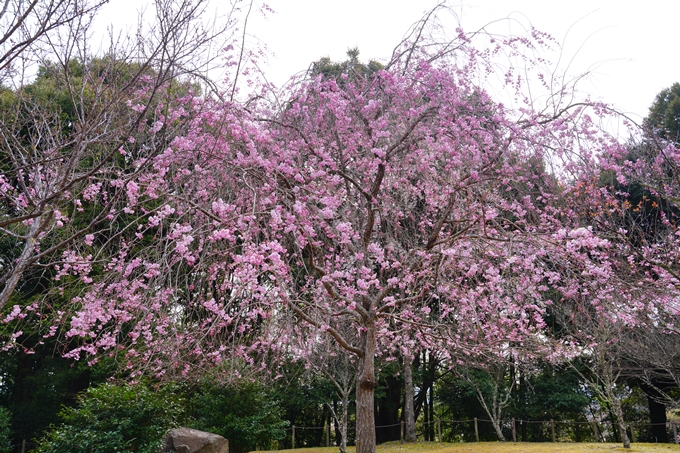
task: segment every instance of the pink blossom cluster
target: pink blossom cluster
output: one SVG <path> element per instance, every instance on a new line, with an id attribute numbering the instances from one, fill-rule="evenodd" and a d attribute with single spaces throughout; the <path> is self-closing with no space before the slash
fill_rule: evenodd
<path id="1" fill-rule="evenodd" d="M 486 50 L 473 50 L 467 37 L 461 34 L 464 62 L 429 55 L 419 47 L 371 75 L 331 77 L 319 75 L 289 86 L 281 108 L 257 101 L 247 105 L 186 95 L 158 112 L 121 146 L 120 159 L 126 164 L 107 181 L 102 174 L 85 182 L 77 198 L 80 207 L 106 206 L 107 231 L 89 231 L 64 251 L 54 279 L 66 289 L 66 275 L 81 279 L 66 321 L 67 357 L 115 355 L 137 371 L 184 376 L 205 366 L 228 366 L 229 373 L 241 373 L 233 358 L 262 369 L 266 354 L 304 356 L 314 347 L 297 339 L 304 324 L 356 356 L 362 370 L 378 356 L 387 357 L 407 347 L 436 348 L 451 364 L 474 356 L 524 360 L 573 356 L 577 338 L 550 341 L 545 318 L 558 305 L 633 326 L 651 311 L 678 305 L 675 266 L 678 237 L 637 247 L 620 240 L 626 229 L 615 222 L 623 204 L 621 197 L 592 182 L 596 171 L 614 171 L 619 182 L 649 177 L 669 162 L 680 162 L 677 147 L 664 148 L 665 160 L 654 159 L 651 167 L 598 158 L 603 155 L 621 156 L 621 145 L 598 128 L 596 119 L 610 112 L 600 104 L 553 105 L 553 112 L 535 107 L 522 94 L 524 81 L 516 67 L 500 75 L 523 107 L 512 109 L 494 101 L 472 75 L 492 70 L 485 60 L 506 50 L 516 56 L 552 41 L 534 30 L 532 37 L 493 41 Z M 8 180 L 1 178 L 0 196 L 19 209 L 29 205 L 28 194 L 16 195 Z M 160 143 L 156 137 L 172 125 L 182 125 L 156 154 L 144 152 Z M 140 89 L 127 104 L 133 112 L 141 108 L 145 91 Z M 56 228 L 64 227 L 71 220 L 55 210 Z M 659 186 L 656 193 L 673 194 L 673 188 Z M 5 323 L 22 316 L 13 309 Z M 49 174 L 33 174 L 49 185 Z"/>

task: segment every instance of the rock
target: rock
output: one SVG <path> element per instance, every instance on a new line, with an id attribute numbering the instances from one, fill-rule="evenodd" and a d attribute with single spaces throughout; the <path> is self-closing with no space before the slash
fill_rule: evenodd
<path id="1" fill-rule="evenodd" d="M 198 430 L 187 428 L 176 428 L 168 431 L 164 437 L 163 444 L 162 453 L 228 453 L 228 442 L 224 437 L 214 434 Z"/>

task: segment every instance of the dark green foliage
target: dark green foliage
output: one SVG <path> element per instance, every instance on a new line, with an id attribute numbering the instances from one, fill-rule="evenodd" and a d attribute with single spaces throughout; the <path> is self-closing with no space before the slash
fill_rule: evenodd
<path id="1" fill-rule="evenodd" d="M 4 407 L 0 406 L 0 453 L 11 453 L 12 449 L 12 444 L 10 435 L 11 417 L 11 412 Z"/>
<path id="2" fill-rule="evenodd" d="M 312 429 L 296 429 L 296 447 L 304 446 L 312 447 L 325 445 L 325 433 L 321 427 L 328 425 L 335 426 L 329 406 L 333 407 L 339 417 L 340 416 L 341 402 L 334 385 L 327 379 L 318 374 L 313 375 L 305 371 L 304 366 L 298 363 L 288 363 L 282 372 L 285 377 L 279 380 L 273 389 L 283 411 L 283 419 L 297 427 L 316 427 Z M 348 445 L 352 445 L 354 441 L 354 391 L 350 396 L 348 416 L 349 420 Z M 279 444 L 279 448 L 291 448 L 291 438 L 289 429 L 287 436 Z M 339 432 L 335 432 L 334 439 L 339 440 Z"/>
<path id="3" fill-rule="evenodd" d="M 193 397 L 192 402 L 194 420 L 189 424 L 194 428 L 221 435 L 229 440 L 230 453 L 239 453 L 254 450 L 258 447 L 268 449 L 275 442 L 284 438 L 289 423 L 282 418 L 283 412 L 274 398 L 272 393 L 266 386 L 252 382 L 246 382 L 237 386 L 233 385 L 226 387 L 204 383 Z"/>
<path id="4" fill-rule="evenodd" d="M 536 374 L 523 375 L 518 372 L 508 378 L 515 381 L 512 402 L 504 412 L 503 419 L 531 420 L 530 424 L 518 422 L 517 431 L 518 439 L 525 441 L 550 441 L 549 420 L 556 420 L 557 437 L 574 441 L 592 440 L 590 427 L 587 423 L 586 412 L 592 398 L 586 391 L 576 372 L 569 367 L 554 367 L 544 364 Z M 481 421 L 489 418 L 482 407 L 472 386 L 450 374 L 437 384 L 437 394 L 438 408 L 444 420 L 468 420 L 478 418 L 480 440 L 497 440 L 491 423 Z M 451 432 L 443 431 L 444 440 L 455 441 L 474 441 L 474 431 L 472 423 L 462 423 L 454 425 Z M 477 380 L 481 391 L 491 393 L 491 380 L 485 377 L 485 371 L 475 370 L 471 375 Z M 511 431 L 507 427 L 503 430 L 507 439 L 511 438 Z"/>
<path id="5" fill-rule="evenodd" d="M 183 420 L 184 404 L 177 387 L 170 385 L 155 389 L 142 384 L 134 385 L 121 385 L 105 384 L 98 387 L 91 388 L 79 396 L 77 408 L 65 408 L 60 414 L 63 424 L 52 429 L 40 442 L 36 453 L 107 453 L 122 452 L 158 453 L 163 436 L 168 429 L 178 426 Z"/>
<path id="6" fill-rule="evenodd" d="M 624 395 L 621 401 L 622 407 L 626 416 L 626 421 L 638 425 L 642 428 L 638 433 L 638 437 L 651 438 L 648 433 L 650 426 L 648 426 L 649 422 L 649 411 L 647 398 L 645 394 L 640 388 L 627 385 L 622 387 L 627 391 Z"/>
<path id="7" fill-rule="evenodd" d="M 539 374 L 529 379 L 527 385 L 531 388 L 527 394 L 526 413 L 528 418 L 533 420 L 564 419 L 577 419 L 584 421 L 583 415 L 590 401 L 590 396 L 585 392 L 578 375 L 573 369 L 566 367 L 558 369 L 546 366 Z"/>
<path id="8" fill-rule="evenodd" d="M 589 440 L 592 434 L 586 415 L 592 397 L 586 390 L 577 372 L 569 366 L 555 367 L 543 363 L 539 372 L 532 375 L 520 377 L 513 404 L 508 411 L 508 416 L 524 420 L 545 421 L 554 420 L 557 439 L 568 439 L 576 442 Z M 552 439 L 548 423 L 541 424 L 533 423 L 521 425 L 518 429 L 518 435 L 524 440 L 544 441 Z"/>
<path id="9" fill-rule="evenodd" d="M 473 388 L 463 380 L 456 377 L 452 374 L 448 374 L 436 384 L 436 395 L 440 417 L 445 420 L 470 420 L 475 418 L 486 420 L 488 416 L 481 405 Z M 471 423 L 455 424 L 453 432 L 443 431 L 444 441 L 461 441 L 470 442 L 475 441 L 474 428 Z M 480 421 L 478 425 L 480 440 L 493 441 L 497 440 L 492 424 Z"/>
<path id="10" fill-rule="evenodd" d="M 607 188 L 612 192 L 617 194 L 617 198 L 621 201 L 625 215 L 619 219 L 612 219 L 623 223 L 626 234 L 626 238 L 634 247 L 639 247 L 646 243 L 662 242 L 673 231 L 680 215 L 680 210 L 673 201 L 654 190 L 650 190 L 650 187 L 661 186 L 654 180 L 651 185 L 646 182 L 631 180 L 622 185 L 617 179 L 613 172 L 601 172 L 598 184 Z M 659 150 L 652 141 L 646 140 L 630 147 L 627 160 L 633 163 L 640 164 L 646 162 L 648 166 L 659 157 Z M 667 165 L 665 176 L 675 178 L 676 169 Z M 657 175 L 660 179 L 665 175 Z"/>
<path id="11" fill-rule="evenodd" d="M 376 431 L 377 444 L 400 439 L 400 411 L 402 407 L 403 379 L 403 374 L 399 374 L 403 365 L 396 361 L 387 364 L 381 368 L 378 377 L 378 386 L 375 392 L 375 396 L 376 412 L 375 416 L 376 426 L 381 426 Z"/>
<path id="12" fill-rule="evenodd" d="M 665 139 L 676 141 L 680 140 L 680 83 L 674 83 L 671 87 L 663 90 L 657 95 L 650 109 L 649 115 L 645 121 L 646 125 L 652 129 L 657 135 Z"/>
<path id="13" fill-rule="evenodd" d="M 58 414 L 63 406 L 73 406 L 76 402 L 76 394 L 102 378 L 93 376 L 94 369 L 83 363 L 76 363 L 59 357 L 55 357 L 49 347 L 41 346 L 36 349 L 34 354 L 15 353 L 5 352 L 0 355 L 0 378 L 2 382 L 0 389 L 0 404 L 10 409 L 12 413 L 12 427 L 14 443 L 39 437 L 49 425 L 59 422 Z"/>
<path id="14" fill-rule="evenodd" d="M 358 78 L 368 77 L 384 68 L 382 64 L 374 60 L 370 60 L 367 64 L 361 63 L 358 58 L 359 54 L 358 48 L 353 48 L 347 50 L 347 60 L 343 62 L 334 62 L 328 57 L 323 57 L 313 63 L 309 72 L 313 77 L 322 74 L 326 78 L 334 78 L 337 82 L 342 84 L 344 80 L 348 79 L 350 80 Z"/>

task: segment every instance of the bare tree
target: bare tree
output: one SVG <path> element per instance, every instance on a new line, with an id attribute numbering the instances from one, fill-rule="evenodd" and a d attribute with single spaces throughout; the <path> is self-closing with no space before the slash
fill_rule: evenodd
<path id="1" fill-rule="evenodd" d="M 581 358 L 578 363 L 573 361 L 569 362 L 572 367 L 593 392 L 610 408 L 620 431 L 621 440 L 624 448 L 630 448 L 630 440 L 627 433 L 623 410 L 621 403 L 621 392 L 623 384 L 622 341 L 623 333 L 627 328 L 626 323 L 609 315 L 616 312 L 612 306 L 607 312 L 588 305 L 575 305 L 563 304 L 560 310 L 556 312 L 561 326 L 568 332 L 569 336 L 578 346 Z"/>
<path id="2" fill-rule="evenodd" d="M 651 322 L 626 330 L 621 339 L 622 345 L 621 349 L 623 356 L 621 360 L 624 377 L 639 387 L 647 395 L 652 437 L 658 442 L 668 442 L 668 435 L 666 431 L 667 410 L 680 407 L 680 401 L 675 394 L 674 390 L 680 388 L 680 339 L 676 333 L 665 328 L 665 322 Z"/>
<path id="3" fill-rule="evenodd" d="M 519 371 L 529 374 L 534 370 L 537 357 L 535 345 L 527 344 L 521 345 L 510 342 L 500 342 L 493 345 L 487 345 L 484 351 L 479 347 L 476 351 L 459 351 L 451 357 L 450 372 L 459 379 L 465 382 L 473 391 L 477 399 L 489 418 L 499 441 L 507 441 L 503 432 L 503 417 L 505 409 L 512 403 L 513 392 L 517 384 L 517 377 Z"/>
<path id="4" fill-rule="evenodd" d="M 333 384 L 335 391 L 340 403 L 339 410 L 331 404 L 327 405 L 337 425 L 340 437 L 337 443 L 341 452 L 346 453 L 350 397 L 355 389 L 357 374 L 357 360 L 353 356 L 346 354 L 333 338 L 328 334 L 315 337 L 313 331 L 311 335 L 305 334 L 298 336 L 297 340 L 307 344 L 304 348 L 310 348 L 312 352 L 303 356 L 307 362 L 309 370 L 316 375 L 321 375 Z"/>
<path id="5" fill-rule="evenodd" d="M 1 2 L 0 19 L 0 83 L 4 84 L 10 81 L 17 75 L 21 75 L 27 64 L 36 63 L 36 59 L 43 55 L 42 51 L 46 50 L 45 46 L 62 28 L 70 28 L 77 29 L 77 23 L 84 18 L 96 13 L 106 0 L 96 0 L 92 2 L 85 0 L 5 0 Z"/>
<path id="6" fill-rule="evenodd" d="M 680 403 L 678 399 L 667 393 L 670 388 L 680 388 L 680 339 L 676 333 L 670 332 L 659 326 L 647 325 L 639 328 L 630 329 L 622 339 L 623 346 L 622 351 L 629 375 L 638 378 L 655 391 L 664 404 L 673 407 L 678 407 Z"/>
<path id="7" fill-rule="evenodd" d="M 38 274 L 66 259 L 61 255 L 65 246 L 95 229 L 112 228 L 125 213 L 119 204 L 129 194 L 128 185 L 150 163 L 152 158 L 165 150 L 172 137 L 181 131 L 186 118 L 166 118 L 169 108 L 188 92 L 199 89 L 189 81 L 203 77 L 215 56 L 208 49 L 231 38 L 239 8 L 235 5 L 222 24 L 206 22 L 208 0 L 160 0 L 156 2 L 152 20 L 140 24 L 136 34 L 116 37 L 112 33 L 109 49 L 99 58 L 92 57 L 88 40 L 94 14 L 103 2 L 43 1 L 6 0 L 0 13 L 0 26 L 3 37 L 0 42 L 0 70 L 3 80 L 11 78 L 19 60 L 40 64 L 39 78 L 48 79 L 51 93 L 42 93 L 34 86 L 20 86 L 7 95 L 8 100 L 0 112 L 0 161 L 3 171 L 0 181 L 0 229 L 7 245 L 0 262 L 0 310 L 6 305 L 28 268 L 36 268 Z"/>

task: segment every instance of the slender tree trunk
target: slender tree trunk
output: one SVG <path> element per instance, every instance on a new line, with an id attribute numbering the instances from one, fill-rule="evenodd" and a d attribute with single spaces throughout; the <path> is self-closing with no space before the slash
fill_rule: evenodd
<path id="1" fill-rule="evenodd" d="M 29 260 L 35 255 L 36 247 L 39 242 L 36 238 L 45 227 L 52 217 L 51 211 L 49 214 L 44 214 L 34 219 L 29 229 L 29 232 L 23 246 L 22 252 L 17 260 L 9 278 L 6 282 L 0 293 L 0 309 L 1 311 L 9 300 L 29 263 Z"/>
<path id="2" fill-rule="evenodd" d="M 337 417 L 337 404 L 336 409 L 333 414 L 336 422 L 336 437 L 339 437 L 339 442 L 337 442 L 341 453 L 346 453 L 347 441 L 348 417 L 349 395 L 349 390 L 347 389 L 342 392 L 341 397 L 342 401 L 341 402 L 342 406 L 341 408 L 340 417 Z"/>
<path id="3" fill-rule="evenodd" d="M 341 441 L 339 446 L 341 453 L 346 453 L 347 441 L 348 417 L 348 409 L 349 399 L 348 395 L 343 395 L 343 404 L 341 416 L 342 422 L 340 429 L 341 435 Z"/>
<path id="4" fill-rule="evenodd" d="M 428 396 L 429 392 L 429 388 L 431 384 L 430 379 L 428 361 L 428 356 L 427 351 L 424 350 L 422 354 L 422 365 L 423 383 L 423 387 L 421 391 L 423 395 L 423 401 L 422 408 L 423 406 L 424 424 L 424 441 L 431 441 L 430 436 L 429 425 L 431 421 L 430 418 L 429 403 Z"/>
<path id="5" fill-rule="evenodd" d="M 435 385 L 431 384 L 429 390 L 429 414 L 430 424 L 428 425 L 429 429 L 429 441 L 436 441 L 435 434 L 435 428 L 434 405 L 434 386 Z M 432 360 L 429 364 L 432 365 Z M 434 379 L 431 381 L 434 382 Z"/>
<path id="6" fill-rule="evenodd" d="M 623 444 L 623 448 L 629 448 L 631 447 L 629 438 L 628 437 L 625 423 L 622 408 L 619 399 L 613 396 L 612 401 L 612 408 L 618 424 L 621 436 L 621 440 Z"/>
<path id="7" fill-rule="evenodd" d="M 428 400 L 427 398 L 428 390 L 427 386 L 423 391 L 425 395 L 423 405 L 424 425 L 424 429 L 423 433 L 425 442 L 426 441 L 430 441 L 429 434 L 429 430 L 427 429 L 430 421 L 429 418 Z"/>
<path id="8" fill-rule="evenodd" d="M 338 409 L 337 402 L 334 398 L 333 403 L 334 425 L 335 430 L 336 446 L 341 446 L 341 440 L 345 438 L 345 435 L 342 433 L 340 423 L 341 425 L 341 418 L 337 417 Z M 345 453 L 344 451 L 341 453 Z M 345 443 L 346 446 L 346 440 Z"/>
<path id="9" fill-rule="evenodd" d="M 466 381 L 473 386 L 477 394 L 477 398 L 488 416 L 499 440 L 499 441 L 504 442 L 506 440 L 502 432 L 501 421 L 502 409 L 499 405 L 498 398 L 498 385 L 495 386 L 493 396 L 491 400 L 491 408 L 489 404 L 478 385 L 477 386 L 471 378 Z"/>
<path id="10" fill-rule="evenodd" d="M 413 383 L 412 362 L 412 357 L 408 356 L 404 356 L 404 378 L 405 382 L 404 411 L 405 433 L 405 441 L 410 442 L 416 442 L 415 414 L 414 407 L 415 392 Z"/>
<path id="11" fill-rule="evenodd" d="M 341 408 L 338 414 L 338 403 L 334 397 L 333 406 L 327 405 L 329 407 L 332 417 L 335 429 L 336 444 L 339 448 L 341 453 L 346 453 L 347 441 L 348 420 L 349 402 L 349 396 L 352 388 L 346 385 L 339 393 L 341 400 Z"/>
<path id="12" fill-rule="evenodd" d="M 520 412 L 520 416 L 522 420 L 521 425 L 521 438 L 523 442 L 527 442 L 527 423 L 525 422 L 526 418 L 526 388 L 525 375 L 523 371 L 519 371 L 519 384 L 518 391 Z"/>
<path id="13" fill-rule="evenodd" d="M 496 380 L 494 387 L 494 391 L 492 401 L 492 414 L 490 414 L 494 428 L 499 439 L 499 441 L 504 442 L 506 440 L 502 432 L 502 412 L 503 406 L 500 400 L 502 397 L 500 394 L 500 387 L 499 380 Z"/>
<path id="14" fill-rule="evenodd" d="M 374 404 L 374 391 L 377 384 L 375 373 L 375 363 L 374 365 L 376 342 L 376 331 L 375 322 L 372 318 L 364 324 L 365 331 L 362 334 L 363 357 L 359 357 L 359 365 L 357 374 L 356 393 L 356 453 L 376 453 L 376 448 L 375 419 Z"/>

